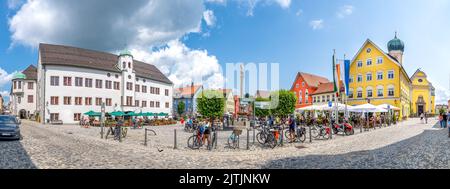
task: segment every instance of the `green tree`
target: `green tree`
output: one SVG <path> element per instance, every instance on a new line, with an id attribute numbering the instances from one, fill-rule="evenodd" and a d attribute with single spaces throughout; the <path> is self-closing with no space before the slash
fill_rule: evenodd
<path id="1" fill-rule="evenodd" d="M 178 104 L 177 108 L 177 112 L 181 117 L 183 113 L 184 113 L 185 109 L 185 103 L 182 101 L 181 100 Z"/>
<path id="2" fill-rule="evenodd" d="M 267 109 L 255 108 L 255 115 L 258 117 L 262 117 L 269 116 L 271 112 L 270 109 Z M 270 102 L 270 99 L 269 98 L 265 98 L 257 97 L 259 98 L 255 99 L 255 102 Z"/>
<path id="3" fill-rule="evenodd" d="M 198 112 L 203 116 L 210 119 L 211 121 L 224 115 L 225 100 L 224 95 L 222 91 L 210 90 L 206 90 L 204 91 L 203 91 L 199 98 L 198 97 L 197 104 Z"/>
<path id="4" fill-rule="evenodd" d="M 271 93 L 271 113 L 276 116 L 285 117 L 295 112 L 295 107 L 297 99 L 297 98 L 293 92 L 285 90 L 279 90 L 281 91 L 276 91 Z"/>

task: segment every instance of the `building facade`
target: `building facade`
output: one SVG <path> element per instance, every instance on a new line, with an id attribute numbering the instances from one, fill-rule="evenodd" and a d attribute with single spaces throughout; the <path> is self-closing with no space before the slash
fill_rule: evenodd
<path id="1" fill-rule="evenodd" d="M 335 99 L 336 94 L 334 91 L 334 82 L 330 82 L 326 83 L 320 84 L 315 92 L 311 94 L 312 98 L 313 105 L 324 105 L 331 101 L 331 102 L 335 102 L 336 98 Z M 337 99 L 339 103 L 343 103 L 343 96 L 344 95 L 340 95 Z M 341 94 L 345 94 L 342 92 L 345 92 L 345 88 L 344 87 L 340 87 L 342 88 L 340 90 Z M 344 86 L 342 81 L 340 86 L 342 86 Z"/>
<path id="2" fill-rule="evenodd" d="M 435 106 L 435 89 L 429 80 L 427 79 L 427 75 L 422 70 L 418 69 L 413 75 L 411 78 L 412 84 L 412 108 L 414 116 L 419 116 L 423 113 L 429 113 L 434 114 L 436 113 Z"/>
<path id="3" fill-rule="evenodd" d="M 404 43 L 395 35 L 394 39 L 388 42 L 388 53 L 386 53 L 368 38 L 351 62 L 350 73 L 349 95 L 348 102 L 352 105 L 358 105 L 368 103 L 376 105 L 385 104 L 389 104 L 400 108 L 399 114 L 400 118 L 406 118 L 412 115 L 417 115 L 419 108 L 414 107 L 413 96 L 422 92 L 413 92 L 418 89 L 413 87 L 414 83 L 408 75 L 403 66 Z M 425 96 L 423 101 L 427 103 L 432 104 L 434 93 L 429 92 L 429 95 Z M 419 87 L 431 89 L 431 83 L 424 84 Z M 435 111 L 424 107 L 424 111 Z"/>
<path id="4" fill-rule="evenodd" d="M 174 107 L 173 108 L 175 113 L 177 113 L 179 103 L 183 101 L 185 105 L 185 109 L 184 111 L 186 115 L 193 115 L 198 112 L 197 111 L 197 100 L 204 88 L 200 85 L 194 85 L 193 82 L 190 86 L 182 87 L 183 88 L 178 88 L 174 90 L 174 96 L 173 103 Z"/>
<path id="5" fill-rule="evenodd" d="M 37 72 L 37 83 L 38 97 L 37 108 L 42 120 L 46 123 L 52 120 L 60 120 L 66 123 L 78 123 L 85 112 L 92 111 L 100 112 L 102 104 L 104 103 L 106 112 L 120 111 L 129 112 L 142 112 L 163 113 L 172 114 L 173 88 L 173 83 L 153 65 L 135 60 L 129 51 L 124 51 L 118 55 L 73 47 L 57 45 L 43 44 L 39 44 L 39 56 Z"/>
<path id="6" fill-rule="evenodd" d="M 300 108 L 312 105 L 313 103 L 313 99 L 311 94 L 312 94 L 318 89 L 319 85 L 324 83 L 328 83 L 331 82 L 327 79 L 323 77 L 307 73 L 299 72 L 297 75 L 293 84 L 290 91 L 294 92 L 294 93 L 297 98 L 296 108 Z"/>
<path id="7" fill-rule="evenodd" d="M 31 65 L 22 72 L 15 74 L 12 80 L 12 84 L 10 94 L 10 110 L 11 114 L 17 116 L 21 119 L 29 119 L 37 114 L 37 67 Z"/>

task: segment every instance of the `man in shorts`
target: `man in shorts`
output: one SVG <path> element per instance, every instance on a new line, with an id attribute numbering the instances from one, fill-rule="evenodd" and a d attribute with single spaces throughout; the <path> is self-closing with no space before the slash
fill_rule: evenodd
<path id="1" fill-rule="evenodd" d="M 289 124 L 290 139 L 290 143 L 294 142 L 295 138 L 296 124 L 296 122 L 293 115 L 291 115 L 288 122 Z"/>

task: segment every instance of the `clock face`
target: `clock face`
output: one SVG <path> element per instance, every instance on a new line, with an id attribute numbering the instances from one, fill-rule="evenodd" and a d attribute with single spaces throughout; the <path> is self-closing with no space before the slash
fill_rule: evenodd
<path id="1" fill-rule="evenodd" d="M 371 52 L 371 48 L 368 48 L 367 51 L 367 53 L 370 53 Z"/>

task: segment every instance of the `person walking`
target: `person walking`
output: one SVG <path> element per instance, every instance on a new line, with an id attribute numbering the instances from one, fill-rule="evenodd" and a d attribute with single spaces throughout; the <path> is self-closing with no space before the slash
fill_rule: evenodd
<path id="1" fill-rule="evenodd" d="M 448 117 L 447 114 L 444 113 L 442 117 L 443 119 L 443 128 L 447 128 Z"/>
<path id="2" fill-rule="evenodd" d="M 423 125 L 424 122 L 424 113 L 421 113 L 420 116 L 420 120 Z"/>
<path id="3" fill-rule="evenodd" d="M 440 112 L 439 116 L 438 120 L 439 118 L 440 127 L 443 128 L 444 128 L 443 118 L 443 114 L 441 113 Z"/>
<path id="4" fill-rule="evenodd" d="M 291 115 L 288 122 L 289 126 L 289 131 L 290 143 L 293 143 L 295 141 L 296 127 L 296 120 L 295 120 L 293 115 Z"/>

